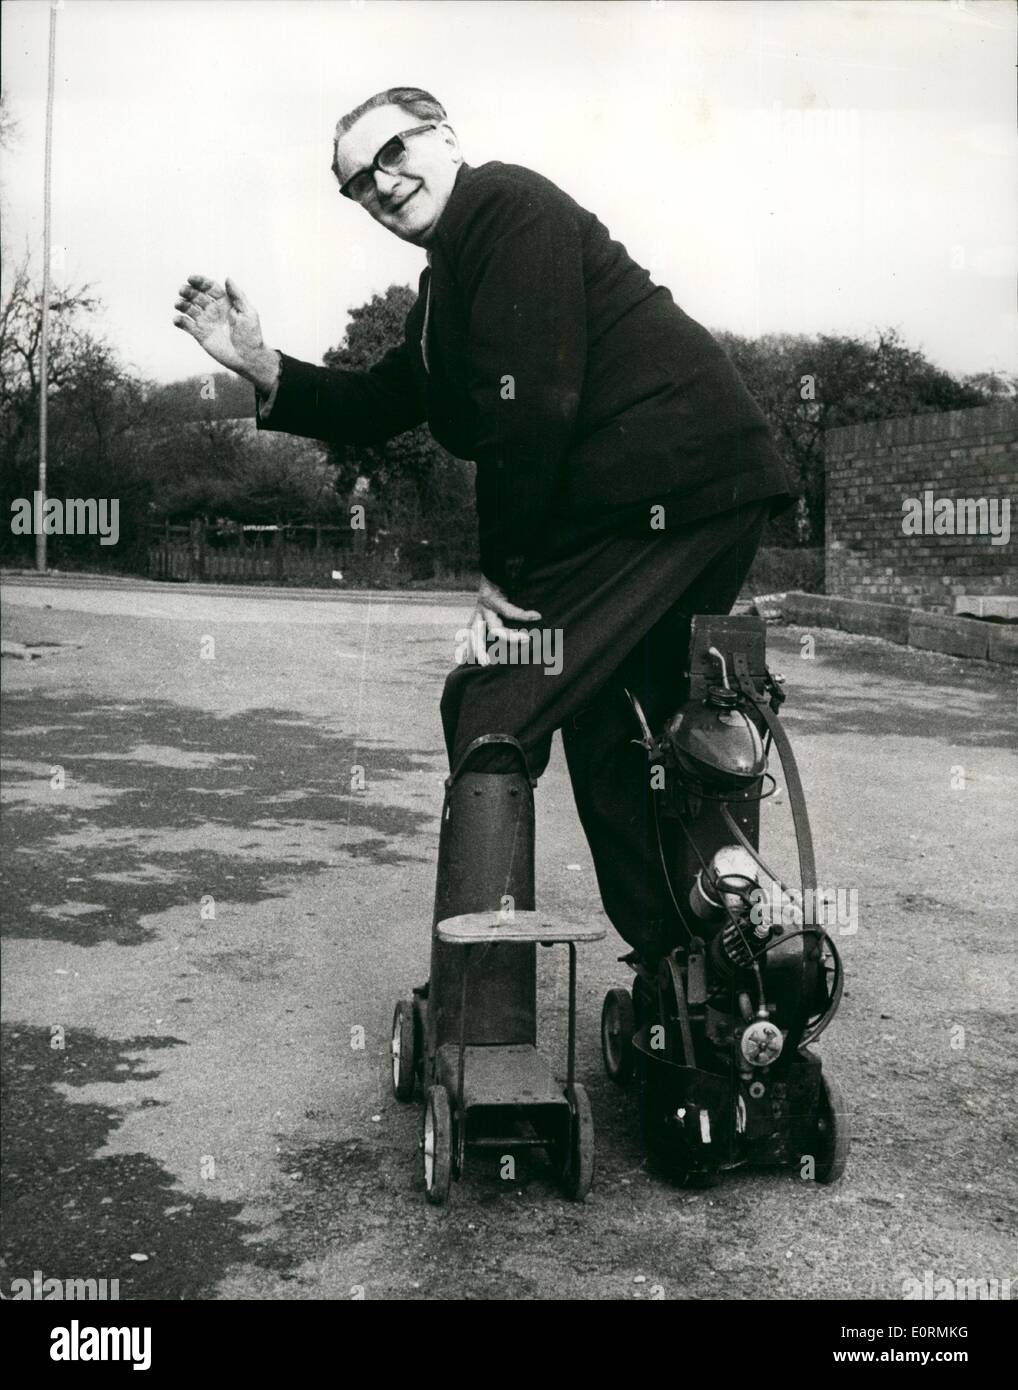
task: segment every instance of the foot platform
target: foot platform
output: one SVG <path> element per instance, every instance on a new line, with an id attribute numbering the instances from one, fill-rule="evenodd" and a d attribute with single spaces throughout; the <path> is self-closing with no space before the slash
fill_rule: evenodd
<path id="1" fill-rule="evenodd" d="M 495 943 L 585 943 L 603 939 L 606 934 L 605 927 L 577 924 L 558 921 L 543 913 L 526 910 L 517 910 L 510 913 L 495 911 L 464 914 L 444 919 L 437 924 L 435 932 L 440 941 L 450 944 L 464 946 Z"/>

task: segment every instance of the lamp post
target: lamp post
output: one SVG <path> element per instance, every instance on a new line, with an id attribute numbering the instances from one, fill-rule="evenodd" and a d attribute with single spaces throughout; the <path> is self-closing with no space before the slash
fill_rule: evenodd
<path id="1" fill-rule="evenodd" d="M 40 344 L 40 397 L 38 489 L 39 493 L 38 524 L 36 535 L 36 570 L 45 574 L 47 566 L 47 553 L 44 517 L 47 483 L 48 405 L 49 363 L 48 359 L 49 339 L 51 234 L 51 184 L 52 138 L 55 71 L 56 29 L 58 0 L 50 5 L 49 22 L 48 76 L 46 111 L 44 179 L 44 254 Z"/>

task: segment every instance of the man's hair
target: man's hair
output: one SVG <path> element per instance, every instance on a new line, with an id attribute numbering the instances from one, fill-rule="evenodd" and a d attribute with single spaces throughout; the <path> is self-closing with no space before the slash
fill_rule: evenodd
<path id="1" fill-rule="evenodd" d="M 332 170 L 338 181 L 340 177 L 338 165 L 338 144 L 343 135 L 369 110 L 386 105 L 395 105 L 422 121 L 435 120 L 444 122 L 447 118 L 446 111 L 438 100 L 425 90 L 414 87 L 393 87 L 373 95 L 338 120 L 334 137 Z"/>

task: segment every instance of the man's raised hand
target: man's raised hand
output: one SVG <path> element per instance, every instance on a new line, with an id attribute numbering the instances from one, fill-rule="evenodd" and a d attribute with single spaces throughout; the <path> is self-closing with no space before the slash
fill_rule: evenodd
<path id="1" fill-rule="evenodd" d="M 265 347 L 257 313 L 244 294 L 231 279 L 227 278 L 224 287 L 204 276 L 192 274 L 181 288 L 175 307 L 179 311 L 173 323 L 192 336 L 215 361 L 250 381 L 262 392 L 270 392 L 279 371 L 279 354 Z"/>

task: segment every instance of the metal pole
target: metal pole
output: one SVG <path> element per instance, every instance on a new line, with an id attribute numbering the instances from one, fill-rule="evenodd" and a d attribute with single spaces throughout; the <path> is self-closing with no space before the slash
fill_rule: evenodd
<path id="1" fill-rule="evenodd" d="M 49 341 L 51 230 L 51 175 L 57 8 L 55 3 L 50 6 L 49 23 L 48 75 L 46 114 L 44 180 L 44 254 L 40 347 L 40 386 L 38 503 L 36 542 L 36 570 L 45 574 L 47 566 L 46 539 L 43 518 L 47 487 L 48 403 L 49 365 L 48 357 Z"/>

